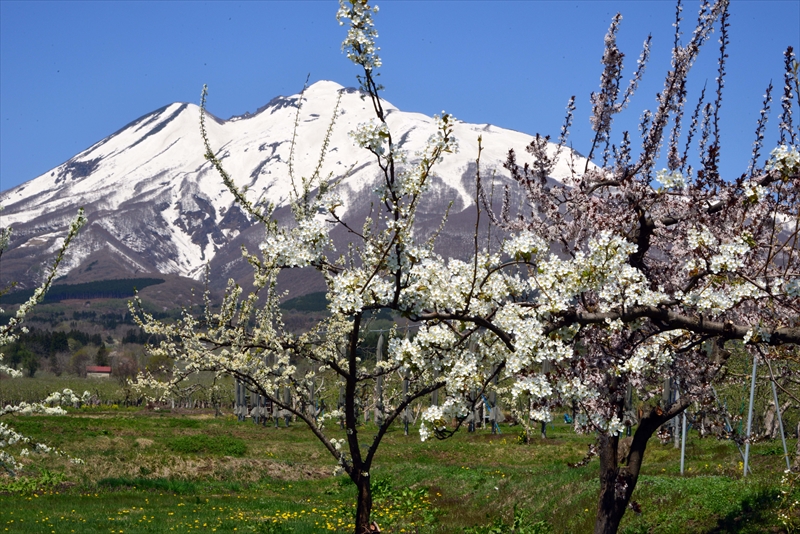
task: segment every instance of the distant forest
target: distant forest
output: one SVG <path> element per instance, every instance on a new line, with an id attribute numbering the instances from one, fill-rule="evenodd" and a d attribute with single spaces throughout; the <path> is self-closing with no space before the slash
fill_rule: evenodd
<path id="1" fill-rule="evenodd" d="M 139 278 L 135 279 L 118 279 L 76 284 L 63 284 L 53 285 L 45 295 L 43 302 L 48 303 L 71 299 L 123 298 L 128 298 L 134 296 L 136 290 L 140 290 L 146 287 L 163 283 L 164 279 L 150 278 Z M 34 289 L 27 289 L 13 292 L 0 296 L 0 304 L 22 304 L 33 295 Z"/>
<path id="2" fill-rule="evenodd" d="M 326 311 L 328 302 L 326 296 L 326 292 L 314 292 L 298 297 L 290 299 L 280 305 L 280 308 L 288 310 L 293 310 L 309 312 L 314 311 Z"/>

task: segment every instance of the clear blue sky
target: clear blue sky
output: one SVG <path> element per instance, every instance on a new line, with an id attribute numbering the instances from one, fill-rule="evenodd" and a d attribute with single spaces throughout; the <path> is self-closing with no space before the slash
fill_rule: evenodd
<path id="1" fill-rule="evenodd" d="M 308 73 L 312 82 L 326 78 L 344 85 L 355 85 L 356 70 L 339 49 L 345 30 L 335 22 L 336 2 L 206 2 L 124 1 L 56 2 L 0 0 L 0 190 L 4 190 L 44 173 L 138 117 L 173 101 L 198 102 L 203 83 L 210 85 L 209 111 L 222 118 L 255 110 L 275 96 L 299 92 Z M 653 106 L 654 96 L 662 84 L 672 42 L 673 1 L 406 1 L 382 1 L 376 20 L 384 65 L 381 78 L 387 99 L 403 110 L 434 114 L 444 109 L 467 122 L 489 123 L 521 131 L 557 135 L 569 95 L 576 94 L 578 107 L 572 139 L 576 149 L 587 152 L 590 137 L 588 95 L 598 87 L 603 37 L 615 12 L 624 14 L 619 41 L 630 71 L 648 32 L 654 34 L 653 55 L 644 84 L 621 125 L 633 129 L 643 108 Z M 800 0 L 732 0 L 727 94 L 723 104 L 723 172 L 740 174 L 746 167 L 761 99 L 769 79 L 774 80 L 778 99 L 782 88 L 782 52 L 788 44 L 800 52 Z M 705 79 L 714 84 L 717 35 L 702 53 L 691 89 L 695 95 Z M 690 32 L 699 3 L 687 0 L 683 27 Z M 767 142 L 774 144 L 777 114 L 774 110 Z"/>

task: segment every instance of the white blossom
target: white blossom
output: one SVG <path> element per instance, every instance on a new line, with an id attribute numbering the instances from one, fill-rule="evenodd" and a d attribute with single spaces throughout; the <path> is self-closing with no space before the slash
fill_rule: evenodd
<path id="1" fill-rule="evenodd" d="M 340 25 L 344 25 L 344 20 L 348 18 L 350 22 L 347 36 L 342 44 L 342 49 L 350 60 L 361 66 L 368 72 L 381 66 L 381 60 L 378 54 L 379 49 L 375 44 L 375 39 L 379 36 L 372 20 L 372 14 L 379 11 L 378 6 L 371 6 L 364 0 L 340 0 L 340 6 L 336 16 Z"/>
<path id="2" fill-rule="evenodd" d="M 718 241 L 709 229 L 704 225 L 699 225 L 699 227 L 690 228 L 687 233 L 687 241 L 690 250 L 696 250 L 704 247 L 707 248 L 717 247 Z"/>
<path id="3" fill-rule="evenodd" d="M 768 343 L 771 337 L 770 333 L 759 325 L 756 325 L 747 331 L 742 341 L 746 344 L 753 342 L 756 343 Z"/>
<path id="4" fill-rule="evenodd" d="M 679 170 L 669 171 L 667 169 L 663 169 L 656 172 L 656 178 L 661 185 L 666 189 L 681 189 L 685 188 L 687 184 L 687 179 Z"/>
<path id="5" fill-rule="evenodd" d="M 786 282 L 783 289 L 786 295 L 791 298 L 796 298 L 800 297 L 800 278 L 795 278 Z"/>
<path id="6" fill-rule="evenodd" d="M 518 260 L 532 261 L 545 253 L 549 251 L 549 247 L 541 237 L 533 233 L 524 231 L 512 236 L 503 243 L 503 251 L 511 257 Z"/>
<path id="7" fill-rule="evenodd" d="M 359 124 L 355 130 L 350 132 L 350 136 L 359 147 L 367 149 L 379 156 L 385 155 L 388 144 L 389 134 L 388 126 L 383 121 L 382 123 L 374 119 L 367 123 Z"/>
<path id="8" fill-rule="evenodd" d="M 771 156 L 766 165 L 766 170 L 775 170 L 786 176 L 796 172 L 800 166 L 800 153 L 795 146 L 780 145 L 771 151 Z"/>
<path id="9" fill-rule="evenodd" d="M 717 249 L 718 253 L 711 258 L 710 265 L 710 271 L 715 274 L 724 271 L 735 271 L 744 265 L 745 255 L 749 252 L 751 247 L 741 235 L 732 242 L 719 245 Z"/>
<path id="10" fill-rule="evenodd" d="M 747 181 L 743 183 L 743 191 L 746 198 L 752 202 L 758 202 L 762 201 L 765 197 L 767 193 L 767 189 L 761 185 L 755 182 L 751 181 Z"/>

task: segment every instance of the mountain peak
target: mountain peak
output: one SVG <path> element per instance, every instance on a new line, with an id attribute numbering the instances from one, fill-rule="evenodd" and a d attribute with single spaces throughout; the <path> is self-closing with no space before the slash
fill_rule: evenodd
<path id="1" fill-rule="evenodd" d="M 134 272 L 158 272 L 198 278 L 207 263 L 228 257 L 219 275 L 225 277 L 239 259 L 242 240 L 255 247 L 261 234 L 253 229 L 212 166 L 206 161 L 199 131 L 199 108 L 196 104 L 176 102 L 144 115 L 50 171 L 2 194 L 4 225 L 16 227 L 9 250 L 5 251 L 1 283 L 16 279 L 28 286 L 37 282 L 37 266 L 48 259 L 78 208 L 84 206 L 88 220 L 63 268 L 81 270 L 82 259 L 104 249 Z M 206 121 L 209 138 L 236 184 L 247 186 L 249 196 L 286 207 L 292 190 L 288 162 L 293 149 L 295 176 L 310 176 L 316 167 L 337 101 L 341 97 L 321 175 L 341 179 L 338 189 L 343 201 L 342 216 L 361 217 L 369 207 L 379 171 L 373 155 L 355 145 L 348 132 L 375 117 L 370 101 L 362 99 L 358 90 L 324 79 L 307 87 L 299 116 L 297 110 L 300 94 L 276 97 L 256 112 L 228 119 Z M 501 180 L 507 175 L 502 166 L 509 148 L 515 148 L 521 161 L 525 156 L 529 135 L 496 127 L 457 123 L 454 132 L 460 143 L 460 154 L 448 155 L 436 170 L 427 211 L 437 222 L 451 201 L 455 202 L 450 217 L 474 203 L 474 161 L 479 134 L 483 136 L 481 162 Z M 437 126 L 431 117 L 400 111 L 386 101 L 387 120 L 397 144 L 413 158 L 425 145 Z M 568 175 L 567 158 L 554 172 L 556 179 Z"/>

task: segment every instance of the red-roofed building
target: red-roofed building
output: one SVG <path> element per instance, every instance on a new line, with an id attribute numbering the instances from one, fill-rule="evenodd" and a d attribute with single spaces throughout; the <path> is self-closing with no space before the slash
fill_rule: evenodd
<path id="1" fill-rule="evenodd" d="M 87 366 L 86 368 L 87 378 L 109 378 L 111 374 L 111 366 Z"/>

